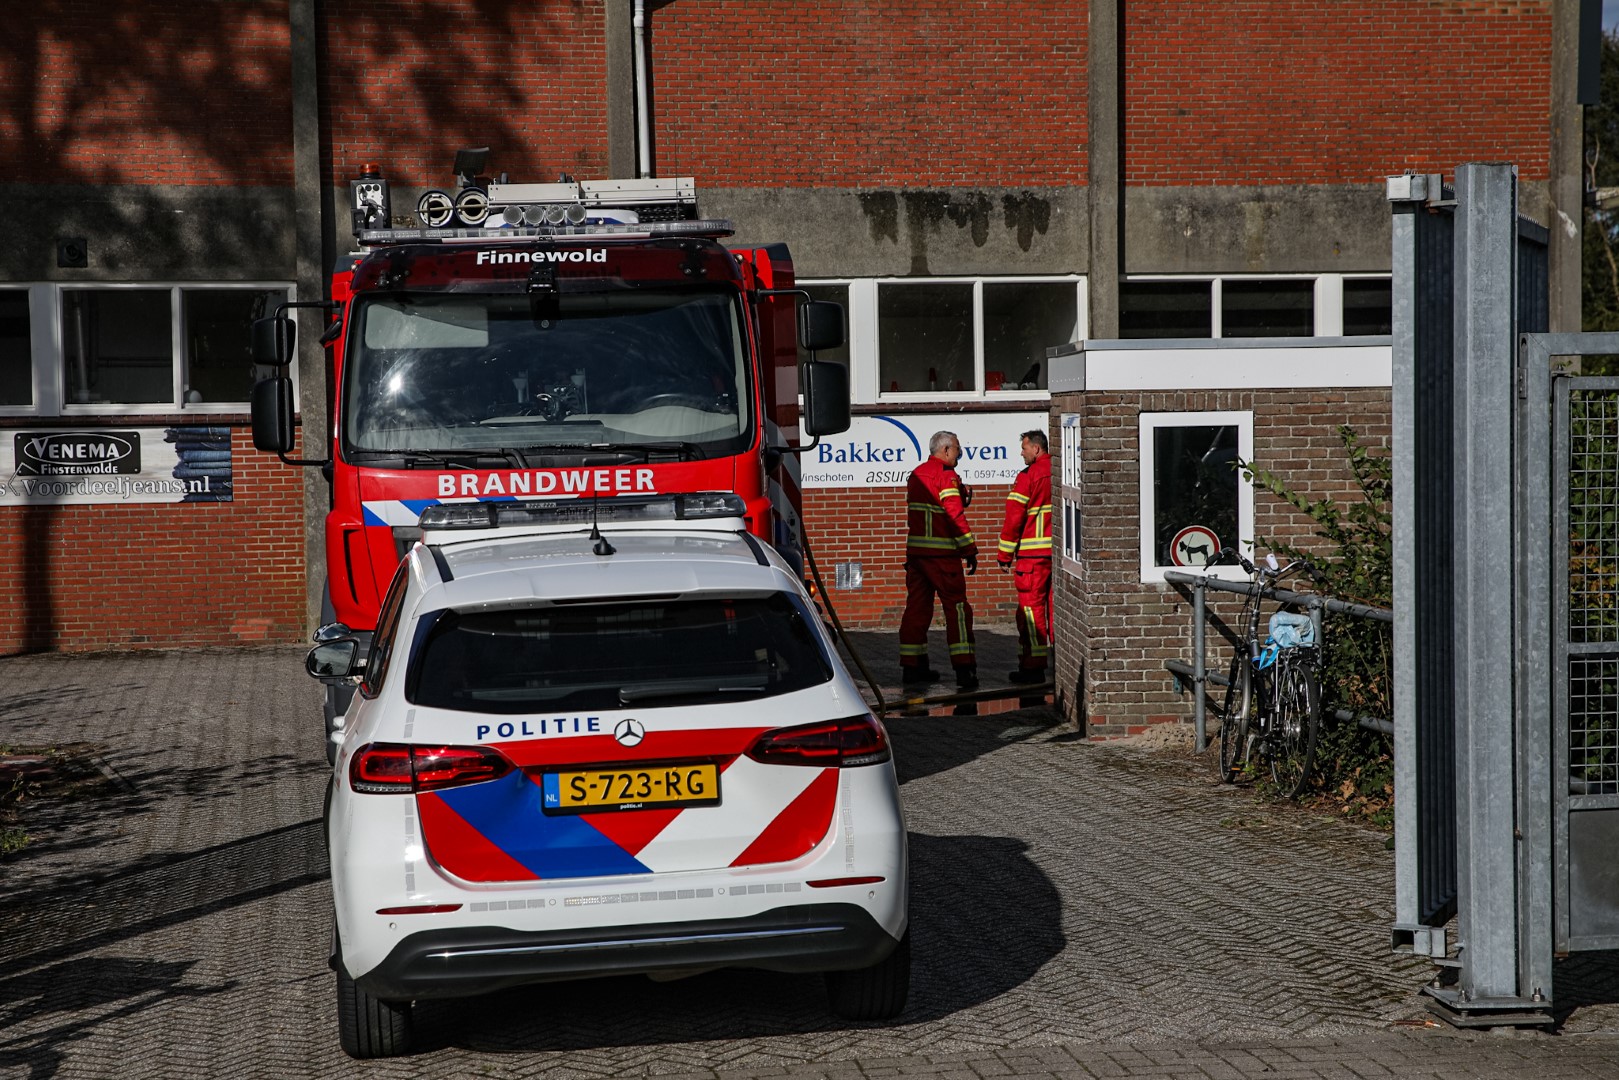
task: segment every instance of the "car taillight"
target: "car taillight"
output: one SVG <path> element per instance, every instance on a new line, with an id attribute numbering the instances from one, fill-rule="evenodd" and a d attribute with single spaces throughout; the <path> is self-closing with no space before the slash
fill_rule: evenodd
<path id="1" fill-rule="evenodd" d="M 875 717 L 870 714 L 767 731 L 758 737 L 746 753 L 748 757 L 766 764 L 800 765 L 831 767 L 851 767 L 882 763 L 890 759 L 891 753 L 885 730 Z"/>
<path id="2" fill-rule="evenodd" d="M 446 788 L 497 779 L 511 771 L 513 766 L 505 757 L 489 747 L 411 746 L 387 744 L 368 744 L 356 753 L 350 764 L 350 782 L 353 790 L 363 793 L 408 793 Z"/>

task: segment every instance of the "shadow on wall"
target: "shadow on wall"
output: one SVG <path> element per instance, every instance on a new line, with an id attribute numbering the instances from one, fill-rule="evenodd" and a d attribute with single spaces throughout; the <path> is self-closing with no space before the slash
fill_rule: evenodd
<path id="1" fill-rule="evenodd" d="M 0 271 L 24 279 L 57 275 L 56 240 L 72 235 L 89 238 L 89 278 L 119 273 L 200 275 L 293 262 L 293 101 L 289 83 L 290 32 L 287 0 L 250 0 L 173 9 L 136 5 L 110 20 L 98 5 L 49 1 L 11 7 L 0 52 L 0 183 L 30 205 L 33 225 L 0 250 Z M 333 10 L 317 4 L 315 45 L 321 78 L 319 133 L 323 191 L 383 152 L 406 159 L 394 182 L 444 186 L 457 148 L 494 146 L 499 168 L 520 176 L 596 165 L 593 137 L 557 152 L 554 140 L 537 139 L 532 109 L 523 108 L 534 79 L 564 64 L 558 43 L 576 42 L 581 26 L 600 17 L 577 5 L 516 5 L 481 2 L 472 5 L 477 35 L 446 34 L 443 11 L 433 5 L 392 5 L 372 11 L 342 11 L 340 39 L 332 39 Z M 470 43 L 505 39 L 519 51 L 482 49 Z"/>
<path id="2" fill-rule="evenodd" d="M 19 564 L 16 569 L 18 587 L 13 595 L 15 627 L 15 646 L 4 655 L 17 655 L 50 651 L 56 645 L 56 613 L 51 579 L 52 559 L 50 532 L 55 508 L 47 506 L 22 506 L 13 511 L 21 520 L 22 542 L 18 550 Z"/>

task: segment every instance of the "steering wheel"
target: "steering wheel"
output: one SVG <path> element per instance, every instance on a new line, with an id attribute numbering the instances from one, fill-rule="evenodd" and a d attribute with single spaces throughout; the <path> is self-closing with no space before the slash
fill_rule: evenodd
<path id="1" fill-rule="evenodd" d="M 692 407 L 705 411 L 714 411 L 715 400 L 713 397 L 690 392 L 666 392 L 653 395 L 641 401 L 639 411 L 667 405 Z"/>

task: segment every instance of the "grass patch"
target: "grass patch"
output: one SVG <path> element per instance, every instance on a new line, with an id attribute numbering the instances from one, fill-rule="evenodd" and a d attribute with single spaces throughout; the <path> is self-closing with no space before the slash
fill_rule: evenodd
<path id="1" fill-rule="evenodd" d="M 23 850 L 36 839 L 24 825 L 30 808 L 47 799 L 74 799 L 103 793 L 112 786 L 95 757 L 104 748 L 91 744 L 81 743 L 46 747 L 0 745 L 0 859 L 5 859 Z"/>

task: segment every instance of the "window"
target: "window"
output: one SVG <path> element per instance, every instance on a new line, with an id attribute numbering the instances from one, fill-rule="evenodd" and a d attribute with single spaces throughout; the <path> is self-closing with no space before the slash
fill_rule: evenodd
<path id="1" fill-rule="evenodd" d="M 1140 438 L 1141 573 L 1143 581 L 1162 581 L 1164 570 L 1199 568 L 1220 549 L 1237 548 L 1251 555 L 1253 527 L 1252 487 L 1235 464 L 1252 459 L 1252 412 L 1179 412 L 1139 414 Z M 1211 571 L 1219 576 L 1242 576 L 1240 568 L 1216 567 Z"/>
<path id="2" fill-rule="evenodd" d="M 31 406 L 34 401 L 34 392 L 31 353 L 31 323 L 29 309 L 29 293 L 27 289 L 0 289 L 0 406 Z"/>
<path id="3" fill-rule="evenodd" d="M 1062 557 L 1069 560 L 1078 560 L 1082 551 L 1080 506 L 1081 490 L 1081 432 L 1078 414 L 1063 414 L 1060 419 L 1060 482 L 1062 535 L 1061 548 Z"/>
<path id="4" fill-rule="evenodd" d="M 252 319 L 269 314 L 291 294 L 285 285 L 35 285 L 0 289 L 0 408 L 14 414 L 55 415 L 66 413 L 171 413 L 183 410 L 244 412 L 255 380 L 250 348 Z"/>
<path id="5" fill-rule="evenodd" d="M 1347 277 L 1338 273 L 1281 277 L 1137 278 L 1120 283 L 1120 337 L 1126 339 L 1167 338 L 1325 337 L 1383 335 L 1391 333 L 1391 282 L 1387 276 Z"/>
<path id="6" fill-rule="evenodd" d="M 1120 337 L 1126 339 L 1159 338 L 1206 338 L 1212 336 L 1212 315 L 1211 284 L 1206 281 L 1126 281 L 1120 283 Z"/>
<path id="7" fill-rule="evenodd" d="M 445 610 L 438 615 L 412 660 L 406 696 L 413 704 L 480 713 L 522 713 L 558 709 L 601 710 L 747 701 L 801 690 L 828 682 L 833 672 L 812 625 L 813 615 L 785 593 L 766 596 L 685 598 L 468 611 Z"/>
<path id="8" fill-rule="evenodd" d="M 888 399 L 995 399 L 1044 397 L 1048 384 L 1046 349 L 1081 339 L 1085 325 L 1084 285 L 1078 276 L 1050 278 L 872 279 L 801 284 L 817 298 L 843 302 L 848 318 L 848 347 L 841 355 L 826 354 L 821 357 L 848 361 L 855 401 L 874 403 Z"/>
<path id="9" fill-rule="evenodd" d="M 1348 336 L 1392 334 L 1392 284 L 1390 279 L 1346 279 L 1343 283 L 1343 335 Z"/>
<path id="10" fill-rule="evenodd" d="M 1230 280 L 1221 283 L 1221 336 L 1226 338 L 1291 336 L 1296 337 L 1312 336 L 1315 330 L 1314 281 L 1306 279 L 1286 280 Z"/>
<path id="11" fill-rule="evenodd" d="M 878 353 L 879 381 L 885 392 L 959 392 L 978 388 L 974 365 L 973 287 L 969 284 L 919 282 L 913 283 L 882 282 L 878 287 Z"/>
<path id="12" fill-rule="evenodd" d="M 72 404 L 126 404 L 166 402 L 173 398 L 173 347 L 169 291 L 152 289 L 110 290 L 64 289 L 62 338 L 67 371 L 65 402 Z"/>

